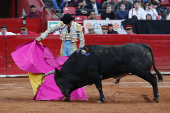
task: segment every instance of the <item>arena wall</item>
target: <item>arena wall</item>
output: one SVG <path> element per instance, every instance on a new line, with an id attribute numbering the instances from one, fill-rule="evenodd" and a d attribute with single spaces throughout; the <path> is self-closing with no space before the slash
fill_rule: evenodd
<path id="1" fill-rule="evenodd" d="M 86 45 L 120 45 L 128 43 L 145 43 L 151 46 L 153 50 L 153 53 L 156 67 L 162 72 L 170 72 L 170 35 L 119 35 L 91 35 L 85 34 L 85 39 Z M 28 72 L 25 72 L 17 67 L 12 58 L 11 55 L 12 52 L 15 51 L 15 47 L 27 41 L 34 39 L 40 35 L 26 35 L 24 36 L 10 36 L 4 37 L 6 36 L 0 36 L 0 75 L 4 75 L 21 74 L 25 74 Z M 43 42 L 42 40 L 43 45 L 48 46 L 51 51 L 52 52 L 54 57 L 58 57 L 60 53 L 61 39 L 60 41 L 59 35 L 49 35 Z M 76 44 L 79 45 L 79 42 Z"/>
<path id="2" fill-rule="evenodd" d="M 8 26 L 7 27 L 8 32 L 19 33 L 20 33 L 20 26 L 22 25 L 23 21 L 23 19 L 19 18 L 8 18 L 4 19 L 0 19 L 0 26 L 4 25 Z M 27 27 L 29 32 L 30 31 L 40 34 L 38 33 L 41 33 L 41 18 L 27 18 L 26 21 Z"/>

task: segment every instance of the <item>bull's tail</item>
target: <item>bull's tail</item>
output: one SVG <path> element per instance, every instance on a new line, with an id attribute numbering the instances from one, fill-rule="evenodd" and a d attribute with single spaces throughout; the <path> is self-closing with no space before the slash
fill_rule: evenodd
<path id="1" fill-rule="evenodd" d="M 161 82 L 163 81 L 163 77 L 161 73 L 159 72 L 155 66 L 154 60 L 153 57 L 153 53 L 152 49 L 149 45 L 145 44 L 139 44 L 141 45 L 148 49 L 150 51 L 153 63 L 152 61 L 152 64 L 154 69 L 158 76 L 158 81 L 162 81 Z"/>
<path id="2" fill-rule="evenodd" d="M 51 74 L 55 74 L 55 73 L 54 69 L 53 71 L 51 71 L 44 75 L 42 76 L 44 77 Z"/>

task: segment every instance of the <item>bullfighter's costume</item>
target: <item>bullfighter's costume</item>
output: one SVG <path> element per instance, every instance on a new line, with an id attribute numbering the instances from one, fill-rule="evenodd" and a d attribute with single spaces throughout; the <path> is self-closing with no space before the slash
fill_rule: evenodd
<path id="1" fill-rule="evenodd" d="M 48 35 L 49 33 L 59 30 L 60 32 L 60 38 L 62 41 L 60 52 L 60 56 L 71 56 L 72 53 L 77 50 L 76 40 L 77 42 L 79 37 L 80 43 L 79 47 L 84 47 L 85 44 L 84 37 L 82 29 L 82 26 L 79 24 L 73 21 L 74 19 L 71 15 L 67 13 L 68 14 L 66 14 L 61 18 L 61 22 L 59 22 L 59 24 L 51 28 L 50 28 L 43 33 L 41 34 L 40 38 L 45 39 Z M 66 25 L 70 23 L 71 21 L 72 23 L 71 27 L 69 27 Z"/>

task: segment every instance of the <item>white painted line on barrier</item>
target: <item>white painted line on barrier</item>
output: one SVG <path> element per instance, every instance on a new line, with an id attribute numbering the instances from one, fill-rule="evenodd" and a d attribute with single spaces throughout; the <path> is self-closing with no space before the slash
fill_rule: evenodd
<path id="1" fill-rule="evenodd" d="M 145 84 L 150 82 L 121 82 L 118 84 Z M 114 82 L 102 82 L 102 84 L 114 84 Z M 163 84 L 165 84 L 170 83 L 170 82 L 163 82 Z"/>
<path id="2" fill-rule="evenodd" d="M 0 75 L 0 78 L 10 77 L 14 78 L 12 77 L 28 77 L 28 75 L 26 74 L 21 74 L 19 75 Z M 170 75 L 170 72 L 159 72 L 163 75 Z M 152 74 L 158 74 L 154 71 L 151 71 Z M 130 72 L 129 74 L 131 74 Z"/>
<path id="3" fill-rule="evenodd" d="M 14 78 L 12 77 L 27 77 L 29 75 L 25 74 L 20 74 L 22 75 L 0 75 L 0 78 L 10 77 Z"/>
<path id="4" fill-rule="evenodd" d="M 159 88 L 163 88 L 170 87 L 170 86 L 158 86 Z M 151 86 L 139 86 L 142 87 L 153 87 Z"/>
<path id="5" fill-rule="evenodd" d="M 24 77 L 29 75 L 25 74 L 23 75 L 6 75 L 6 77 Z"/>
<path id="6" fill-rule="evenodd" d="M 2 78 L 6 77 L 6 75 L 0 75 L 0 78 Z"/>

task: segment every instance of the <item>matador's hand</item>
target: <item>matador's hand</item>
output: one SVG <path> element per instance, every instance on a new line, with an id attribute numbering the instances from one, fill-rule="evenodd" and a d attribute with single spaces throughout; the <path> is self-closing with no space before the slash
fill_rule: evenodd
<path id="1" fill-rule="evenodd" d="M 37 41 L 41 41 L 43 39 L 39 37 L 36 38 Z"/>

